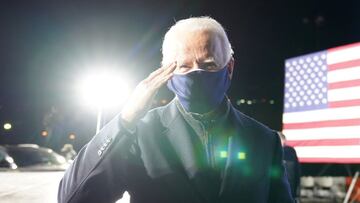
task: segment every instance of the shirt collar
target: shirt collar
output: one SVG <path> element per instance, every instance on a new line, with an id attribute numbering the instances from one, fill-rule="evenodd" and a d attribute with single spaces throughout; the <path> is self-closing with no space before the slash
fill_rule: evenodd
<path id="1" fill-rule="evenodd" d="M 193 119 L 202 123 L 212 124 L 220 122 L 226 119 L 229 114 L 230 109 L 230 105 L 231 103 L 228 97 L 226 96 L 220 105 L 215 109 L 209 112 L 202 114 L 190 112 L 187 112 L 181 104 L 177 97 L 175 99 L 175 103 L 178 109 L 184 117 L 192 120 Z"/>

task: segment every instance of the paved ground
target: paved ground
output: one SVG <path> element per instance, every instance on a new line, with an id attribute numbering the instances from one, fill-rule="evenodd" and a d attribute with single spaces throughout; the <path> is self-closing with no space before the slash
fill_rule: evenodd
<path id="1" fill-rule="evenodd" d="M 0 172 L 0 198 L 2 203 L 21 203 L 25 202 L 32 203 L 56 203 L 57 190 L 58 186 L 60 180 L 63 175 L 63 172 Z"/>
<path id="2" fill-rule="evenodd" d="M 0 202 L 3 203 L 57 203 L 57 195 L 58 185 L 63 175 L 63 172 L 0 172 Z M 116 202 L 119 203 L 130 203 L 130 196 L 126 192 L 122 199 Z"/>
<path id="3" fill-rule="evenodd" d="M 0 172 L 0 197 L 1 203 L 21 203 L 25 202 L 30 203 L 57 203 L 57 194 L 58 186 L 59 182 L 63 175 L 63 172 L 13 172 Z M 302 203 L 328 203 L 341 202 L 339 201 L 331 201 L 323 199 L 313 199 L 302 199 Z M 122 199 L 117 201 L 116 203 L 130 203 L 130 196 L 126 192 Z"/>

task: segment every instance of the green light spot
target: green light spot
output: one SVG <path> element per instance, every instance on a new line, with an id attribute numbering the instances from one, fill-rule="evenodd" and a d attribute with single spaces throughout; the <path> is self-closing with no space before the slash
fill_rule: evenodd
<path id="1" fill-rule="evenodd" d="M 246 153 L 244 152 L 239 152 L 238 155 L 238 159 L 243 160 L 247 159 L 246 158 Z"/>
<path id="2" fill-rule="evenodd" d="M 269 174 L 271 178 L 279 178 L 281 173 L 281 170 L 277 167 L 272 167 L 269 172 L 271 173 Z"/>
<path id="3" fill-rule="evenodd" d="M 223 158 L 227 158 L 228 154 L 227 155 L 227 151 L 220 151 L 220 157 Z"/>

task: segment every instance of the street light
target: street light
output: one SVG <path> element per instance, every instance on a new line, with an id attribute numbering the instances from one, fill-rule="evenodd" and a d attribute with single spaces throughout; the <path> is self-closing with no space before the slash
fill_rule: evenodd
<path id="1" fill-rule="evenodd" d="M 84 104 L 97 108 L 97 122 L 96 133 L 100 132 L 103 110 L 106 108 L 118 107 L 122 105 L 127 98 L 130 92 L 129 89 L 126 76 L 122 74 L 107 72 L 102 72 L 98 73 L 94 73 L 90 74 L 82 80 L 79 85 L 80 90 L 80 94 L 82 98 Z"/>
<path id="2" fill-rule="evenodd" d="M 48 136 L 48 131 L 44 130 L 41 131 L 41 136 L 46 137 Z"/>
<path id="3" fill-rule="evenodd" d="M 11 123 L 5 123 L 3 126 L 4 130 L 8 130 L 6 131 L 11 130 L 12 127 Z"/>

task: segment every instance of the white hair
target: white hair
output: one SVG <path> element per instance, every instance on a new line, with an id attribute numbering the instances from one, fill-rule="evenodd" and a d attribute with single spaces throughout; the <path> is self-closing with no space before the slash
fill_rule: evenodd
<path id="1" fill-rule="evenodd" d="M 219 65 L 226 65 L 229 61 L 233 55 L 233 51 L 231 45 L 229 41 L 226 33 L 222 25 L 212 18 L 207 16 L 201 17 L 193 17 L 181 20 L 175 23 L 167 32 L 164 37 L 162 48 L 162 56 L 163 54 L 162 62 L 162 66 L 170 63 L 174 60 L 177 50 L 178 44 L 181 43 L 178 38 L 178 35 L 185 32 L 207 31 L 214 35 L 219 37 L 222 41 L 223 49 L 223 54 L 222 61 L 218 61 Z"/>

